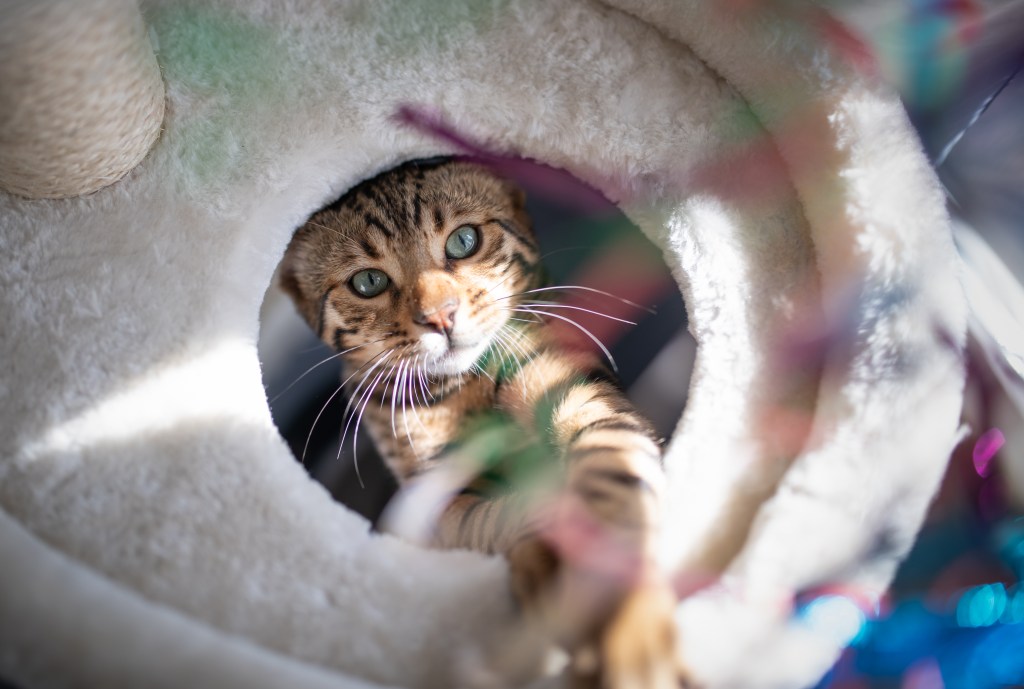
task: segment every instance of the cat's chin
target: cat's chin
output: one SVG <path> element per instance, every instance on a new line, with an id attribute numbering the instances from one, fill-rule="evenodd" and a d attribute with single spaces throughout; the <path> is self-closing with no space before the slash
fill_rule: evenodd
<path id="1" fill-rule="evenodd" d="M 432 375 L 451 376 L 462 374 L 472 369 L 474 364 L 481 358 L 489 343 L 485 340 L 473 345 L 457 346 L 451 346 L 442 354 L 426 365 L 427 372 Z"/>

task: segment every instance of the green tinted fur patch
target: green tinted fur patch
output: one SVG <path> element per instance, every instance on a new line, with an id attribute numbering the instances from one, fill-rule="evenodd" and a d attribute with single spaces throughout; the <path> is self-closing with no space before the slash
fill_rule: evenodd
<path id="1" fill-rule="evenodd" d="M 484 352 L 476 363 L 476 368 L 485 372 L 492 377 L 499 387 L 517 375 L 526 365 L 537 357 L 541 353 L 533 349 L 526 352 L 521 352 L 511 348 L 504 347 L 499 343 L 493 343 Z"/>
<path id="2" fill-rule="evenodd" d="M 460 434 L 445 450 L 446 454 L 456 454 L 471 458 L 477 468 L 477 476 L 467 489 L 470 493 L 491 497 L 547 484 L 553 467 L 551 451 L 547 444 L 529 436 L 507 413 L 489 408 L 471 416 Z"/>
<path id="3" fill-rule="evenodd" d="M 188 100 L 204 103 L 201 115 L 175 125 L 184 131 L 172 137 L 179 147 L 178 157 L 191 162 L 187 166 L 199 184 L 221 184 L 238 176 L 237 170 L 246 168 L 238 162 L 245 159 L 256 140 L 250 143 L 237 126 L 237 111 L 257 115 L 277 104 L 291 102 L 297 87 L 281 77 L 287 53 L 277 34 L 237 14 L 220 9 L 171 3 L 154 9 L 148 17 L 159 44 L 158 61 L 168 83 L 185 94 Z"/>

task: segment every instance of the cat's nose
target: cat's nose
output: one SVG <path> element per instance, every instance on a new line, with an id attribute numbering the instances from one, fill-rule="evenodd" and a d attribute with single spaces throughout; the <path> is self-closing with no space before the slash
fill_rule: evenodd
<path id="1" fill-rule="evenodd" d="M 413 319 L 418 325 L 430 326 L 447 335 L 450 334 L 453 327 L 456 313 L 459 306 L 459 300 L 455 297 L 451 297 L 442 304 L 431 310 L 422 310 L 415 314 Z"/>

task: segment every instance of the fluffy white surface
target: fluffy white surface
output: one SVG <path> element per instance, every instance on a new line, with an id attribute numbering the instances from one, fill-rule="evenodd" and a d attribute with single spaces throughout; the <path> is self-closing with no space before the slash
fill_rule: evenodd
<path id="1" fill-rule="evenodd" d="M 966 317 L 943 196 L 895 96 L 862 80 L 817 41 L 812 27 L 756 11 L 736 14 L 691 4 L 681 7 L 645 0 L 625 0 L 619 4 L 687 45 L 741 93 L 773 137 L 799 200 L 814 250 L 824 323 L 839 323 L 850 317 L 850 297 L 857 296 L 856 329 L 847 351 L 832 353 L 820 381 L 809 443 L 792 462 L 751 431 L 758 406 L 786 388 L 779 381 L 757 380 L 727 408 L 749 414 L 730 427 L 722 421 L 722 407 L 693 400 L 668 454 L 672 477 L 670 561 L 725 574 L 717 586 L 684 602 L 679 611 L 684 656 L 707 684 L 724 687 L 810 685 L 829 667 L 838 641 L 785 622 L 794 594 L 821 585 L 852 589 L 869 600 L 881 595 L 914 537 L 956 442 L 964 372 L 957 348 L 962 343 Z M 720 358 L 700 336 L 700 298 L 693 311 L 702 357 Z M 751 258 L 774 270 L 778 256 L 754 251 Z M 748 523 L 750 535 L 732 561 L 722 562 L 732 553 Z M 761 506 L 758 499 L 778 480 L 773 496 Z M 753 279 L 743 292 L 749 300 L 761 281 Z M 772 375 L 754 365 L 755 377 Z M 780 309 L 768 309 L 759 314 L 778 316 Z"/>
<path id="2" fill-rule="evenodd" d="M 662 245 L 684 288 L 699 349 L 690 405 L 668 452 L 673 494 L 664 561 L 682 571 L 725 572 L 721 584 L 680 606 L 684 658 L 697 678 L 714 687 L 797 686 L 815 680 L 843 642 L 784 622 L 786 593 L 829 580 L 880 593 L 913 536 L 955 439 L 963 375 L 954 348 L 965 326 L 942 199 L 894 96 L 864 84 L 783 17 L 721 15 L 713 3 L 625 0 L 612 3 L 510 0 L 425 3 L 381 0 L 285 3 L 236 1 L 144 5 L 169 93 L 164 133 L 149 157 L 127 179 L 88 197 L 59 202 L 0 198 L 0 357 L 7 365 L 0 381 L 0 551 L 6 564 L 0 603 L 0 671 L 32 686 L 170 684 L 194 686 L 452 686 L 483 680 L 512 616 L 501 562 L 468 553 L 432 553 L 368 533 L 367 523 L 331 501 L 290 456 L 268 417 L 255 350 L 259 301 L 293 229 L 313 210 L 351 185 L 404 159 L 444 152 L 438 144 L 394 125 L 390 118 L 402 103 L 438 109 L 457 127 L 500 148 L 567 168 L 617 201 Z M 866 311 L 848 356 L 831 362 L 822 377 L 794 386 L 771 362 L 783 334 L 810 310 L 829 320 L 854 282 L 867 287 Z M 747 107 L 775 138 L 757 173 L 782 182 L 783 192 L 753 204 L 694 182 L 694 170 L 735 150 L 728 114 Z M 782 402 L 814 411 L 813 443 L 795 458 L 757 430 L 759 413 Z M 810 168 L 783 127 L 781 95 L 795 89 L 806 105 L 804 127 L 827 153 Z"/>

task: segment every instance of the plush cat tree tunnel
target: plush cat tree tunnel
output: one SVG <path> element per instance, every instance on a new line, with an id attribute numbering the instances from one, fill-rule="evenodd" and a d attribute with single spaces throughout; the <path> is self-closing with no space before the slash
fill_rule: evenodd
<path id="1" fill-rule="evenodd" d="M 831 585 L 869 602 L 879 597 L 913 538 L 956 439 L 963 375 L 958 352 L 966 319 L 942 197 L 897 100 L 822 40 L 836 22 L 816 10 L 789 16 L 789 4 L 619 0 L 613 2 L 489 0 L 433 4 L 373 1 L 280 3 L 222 1 L 142 5 L 167 92 L 162 134 L 150 150 L 161 101 L 136 7 L 110 1 L 105 20 L 88 23 L 88 5 L 63 6 L 64 20 L 127 60 L 72 81 L 62 100 L 46 99 L 70 71 L 32 56 L 30 14 L 4 20 L 2 53 L 45 68 L 0 72 L 0 92 L 18 94 L 0 132 L 29 130 L 23 140 L 56 145 L 57 158 L 4 138 L 0 166 L 0 314 L 3 318 L 0 513 L 0 672 L 27 686 L 456 686 L 517 677 L 515 663 L 499 653 L 513 617 L 501 561 L 469 553 L 433 553 L 369 532 L 366 522 L 333 502 L 290 456 L 268 415 L 255 348 L 260 300 L 292 231 L 312 211 L 358 181 L 409 158 L 454 152 L 448 145 L 394 123 L 403 105 L 421 106 L 490 148 L 564 168 L 609 196 L 661 246 L 683 289 L 699 349 L 688 409 L 666 451 L 672 493 L 663 558 L 685 584 L 715 576 L 715 583 L 680 604 L 681 655 L 698 681 L 712 687 L 800 686 L 816 681 L 846 640 L 788 616 L 793 594 Z M 78 149 L 61 145 L 59 119 L 81 114 L 84 133 L 105 120 L 84 104 L 98 94 L 123 94 L 134 126 L 86 137 L 102 172 L 81 176 Z M 118 183 L 86 195 L 129 169 L 148 148 L 145 159 Z M 815 353 L 794 364 L 792 351 Z"/>

